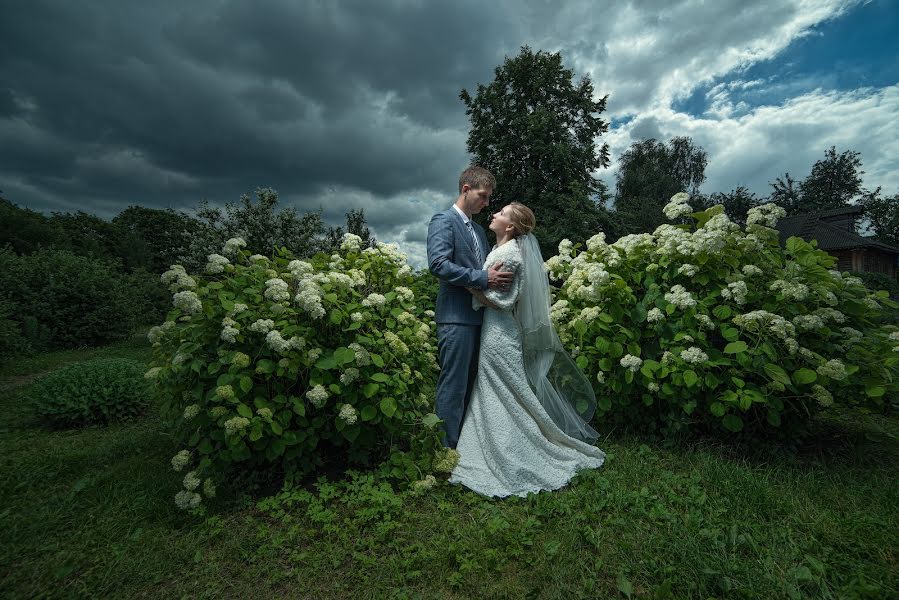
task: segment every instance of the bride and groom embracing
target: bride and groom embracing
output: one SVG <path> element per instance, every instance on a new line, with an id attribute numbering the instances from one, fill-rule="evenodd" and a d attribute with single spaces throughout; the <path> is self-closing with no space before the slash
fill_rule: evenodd
<path id="1" fill-rule="evenodd" d="M 577 470 L 602 466 L 606 455 L 593 444 L 598 434 L 589 426 L 596 404 L 592 387 L 563 348 L 551 322 L 549 284 L 540 250 L 532 231 L 536 223 L 532 210 L 514 201 L 489 217 L 489 228 L 496 236 L 496 245 L 490 250 L 484 229 L 470 218 L 487 206 L 496 183 L 490 171 L 473 165 L 460 174 L 459 195 L 453 207 L 433 216 L 428 227 L 427 250 L 429 270 L 440 279 L 436 315 L 440 371 L 436 394 L 436 414 L 443 420 L 444 444 L 459 451 L 459 460 L 449 479 L 483 495 L 502 497 L 557 489 L 567 484 Z"/>

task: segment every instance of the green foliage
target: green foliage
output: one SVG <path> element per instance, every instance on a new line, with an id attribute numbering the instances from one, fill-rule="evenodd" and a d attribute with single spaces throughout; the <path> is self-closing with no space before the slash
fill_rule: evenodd
<path id="1" fill-rule="evenodd" d="M 547 256 L 563 237 L 584 239 L 599 227 L 608 225 L 609 218 L 602 204 L 607 192 L 602 181 L 593 177 L 593 172 L 609 164 L 607 144 L 596 148 L 596 138 L 609 128 L 598 115 L 605 111 L 606 98 L 593 102 L 593 86 L 588 76 L 575 84 L 572 71 L 563 67 L 560 53 L 533 52 L 526 45 L 515 58 L 507 58 L 495 71 L 494 81 L 487 85 L 478 84 L 475 96 L 463 89 L 460 94 L 471 122 L 467 145 L 475 163 L 490 170 L 498 182 L 492 198 L 500 207 L 512 201 L 523 202 L 538 214 L 548 216 L 540 221 L 535 232 Z M 484 225 L 487 214 L 477 219 Z"/>
<path id="2" fill-rule="evenodd" d="M 689 216 L 696 226 L 662 225 L 655 233 L 627 236 L 608 246 L 599 235 L 588 241 L 586 250 L 564 245 L 548 263 L 551 273 L 565 281 L 553 311 L 561 337 L 577 355 L 578 364 L 595 382 L 599 418 L 650 429 L 661 426 L 670 431 L 692 426 L 732 432 L 762 433 L 781 431 L 785 436 L 802 429 L 816 412 L 835 403 L 882 410 L 899 391 L 899 356 L 895 328 L 882 322 L 898 305 L 883 292 L 869 292 L 859 279 L 830 270 L 836 260 L 813 245 L 792 237 L 782 250 L 774 226 L 776 206 L 767 205 L 750 210 L 746 231 L 728 220 L 720 205 Z M 671 202 L 665 211 L 678 216 L 690 213 L 685 200 Z"/>
<path id="3" fill-rule="evenodd" d="M 152 273 L 160 274 L 170 266 L 178 261 L 178 257 L 183 253 L 188 241 L 200 226 L 197 220 L 185 213 L 171 209 L 156 209 L 139 206 L 130 206 L 112 219 L 112 223 L 119 229 L 123 241 L 121 252 L 123 263 L 130 269 L 142 268 Z"/>
<path id="4" fill-rule="evenodd" d="M 31 350 L 31 346 L 22 331 L 22 324 L 15 317 L 17 304 L 7 298 L 0 296 L 0 362 L 5 362 L 16 357 L 29 354 Z"/>
<path id="5" fill-rule="evenodd" d="M 875 239 L 899 248 L 899 192 L 890 197 L 882 197 L 878 189 L 871 193 L 864 194 L 859 202 L 865 209 L 864 215 L 870 222 L 870 227 L 875 232 Z"/>
<path id="6" fill-rule="evenodd" d="M 76 427 L 130 419 L 140 414 L 148 404 L 150 397 L 150 387 L 143 376 L 146 367 L 141 363 L 130 359 L 110 358 L 89 361 L 62 368 L 40 379 L 29 391 L 29 396 L 39 417 L 55 426 Z"/>
<path id="7" fill-rule="evenodd" d="M 708 198 L 708 206 L 720 204 L 724 207 L 724 211 L 730 220 L 739 225 L 745 226 L 748 211 L 761 203 L 760 199 L 756 197 L 754 193 L 750 192 L 746 187 L 741 185 L 728 193 L 714 193 Z M 701 209 L 707 208 L 704 205 Z"/>
<path id="8" fill-rule="evenodd" d="M 6 249 L 0 251 L 0 289 L 7 290 L 7 300 L 15 306 L 7 318 L 18 323 L 24 336 L 35 349 L 62 348 L 97 345 L 124 338 L 131 332 L 136 322 L 141 305 L 135 295 L 138 291 L 131 286 L 133 280 L 119 272 L 116 265 L 102 259 L 76 255 L 69 251 L 42 249 L 30 255 L 18 256 Z"/>
<path id="9" fill-rule="evenodd" d="M 863 192 L 861 163 L 860 152 L 849 150 L 837 154 L 834 146 L 825 151 L 825 158 L 815 162 L 809 175 L 800 185 L 801 200 L 800 213 L 815 210 L 823 210 L 847 206 Z"/>
<path id="10" fill-rule="evenodd" d="M 704 171 L 708 161 L 707 153 L 700 146 L 695 146 L 690 137 L 675 137 L 665 143 L 652 139 L 637 141 L 619 158 L 619 166 L 616 176 L 615 208 L 623 221 L 624 233 L 635 233 L 651 231 L 666 220 L 661 210 L 665 199 L 682 190 L 690 190 L 695 197 L 705 177 Z"/>
<path id="11" fill-rule="evenodd" d="M 429 470 L 439 443 L 436 420 L 428 417 L 437 366 L 432 314 L 409 287 L 414 281 L 403 254 L 385 243 L 362 251 L 359 238 L 348 234 L 339 254 L 314 256 L 310 261 L 298 260 L 284 247 L 271 260 L 238 250 L 239 242 L 222 250 L 234 259 L 207 280 L 194 280 L 184 273 L 176 280 L 165 274 L 180 297 L 165 323 L 149 332 L 155 348 L 154 368 L 147 374 L 155 378 L 165 413 L 191 455 L 198 459 L 195 471 L 207 478 L 220 479 L 232 468 L 251 470 L 268 465 L 282 465 L 285 470 L 304 472 L 321 464 L 325 454 L 360 462 L 389 458 L 388 473 L 402 479 L 418 479 Z"/>

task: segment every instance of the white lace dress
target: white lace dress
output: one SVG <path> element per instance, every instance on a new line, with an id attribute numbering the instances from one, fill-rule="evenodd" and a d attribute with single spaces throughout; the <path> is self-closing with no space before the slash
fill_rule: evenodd
<path id="1" fill-rule="evenodd" d="M 512 240 L 492 250 L 485 260 L 485 268 L 499 261 L 503 262 L 502 270 L 517 273 L 508 292 L 487 291 L 485 296 L 500 309 L 485 307 L 477 376 L 464 420 L 457 447 L 460 459 L 449 480 L 487 496 L 522 496 L 542 490 L 554 490 L 566 485 L 579 469 L 601 467 L 606 454 L 598 448 L 568 436 L 552 422 L 530 387 L 524 373 L 520 330 L 512 311 L 522 286 L 527 284 L 521 277 L 521 254 L 517 241 Z M 475 309 L 484 306 L 473 298 Z"/>

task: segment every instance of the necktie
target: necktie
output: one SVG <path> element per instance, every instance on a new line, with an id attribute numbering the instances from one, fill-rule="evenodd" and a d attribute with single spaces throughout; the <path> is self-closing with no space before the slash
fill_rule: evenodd
<path id="1" fill-rule="evenodd" d="M 483 262 L 484 258 L 483 258 L 481 249 L 480 244 L 474 231 L 470 221 L 466 222 L 467 228 L 472 238 L 478 259 L 479 264 Z"/>

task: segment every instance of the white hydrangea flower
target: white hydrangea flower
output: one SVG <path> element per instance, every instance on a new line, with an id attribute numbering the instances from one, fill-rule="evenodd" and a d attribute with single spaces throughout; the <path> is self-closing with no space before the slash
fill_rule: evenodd
<path id="1" fill-rule="evenodd" d="M 191 471 L 185 474 L 183 481 L 183 485 L 185 489 L 192 491 L 196 489 L 200 485 L 201 481 L 196 472 L 197 471 Z"/>
<path id="2" fill-rule="evenodd" d="M 899 331 L 893 331 L 888 335 L 888 339 L 892 341 L 899 341 Z"/>
<path id="3" fill-rule="evenodd" d="M 362 300 L 361 305 L 368 307 L 379 307 L 383 306 L 386 302 L 386 298 L 382 295 L 377 293 L 370 293 L 366 298 Z"/>
<path id="4" fill-rule="evenodd" d="M 709 358 L 707 354 L 697 347 L 693 346 L 688 349 L 681 352 L 680 356 L 685 362 L 693 364 L 698 364 L 706 362 Z"/>
<path id="5" fill-rule="evenodd" d="M 207 258 L 208 262 L 206 266 L 206 273 L 215 274 L 221 273 L 225 270 L 225 266 L 230 264 L 229 259 L 219 254 L 210 254 Z"/>
<path id="6" fill-rule="evenodd" d="M 820 315 L 810 314 L 808 315 L 799 315 L 793 318 L 792 322 L 799 330 L 814 330 L 822 328 L 826 325 Z"/>
<path id="7" fill-rule="evenodd" d="M 599 232 L 588 239 L 586 243 L 587 249 L 589 251 L 597 251 L 605 249 L 606 244 L 605 240 L 606 236 L 604 232 Z"/>
<path id="8" fill-rule="evenodd" d="M 699 324 L 701 328 L 705 329 L 710 331 L 716 328 L 715 324 L 709 316 L 704 314 L 696 314 L 695 317 Z"/>
<path id="9" fill-rule="evenodd" d="M 622 367 L 630 369 L 633 373 L 639 370 L 643 363 L 642 359 L 634 356 L 627 354 L 619 360 Z"/>
<path id="10" fill-rule="evenodd" d="M 300 260 L 292 260 L 288 265 L 288 269 L 290 272 L 293 279 L 302 279 L 305 275 L 312 274 L 314 271 L 312 264 L 306 261 Z"/>
<path id="11" fill-rule="evenodd" d="M 648 311 L 646 319 L 648 323 L 654 323 L 665 320 L 665 315 L 659 308 L 655 307 Z"/>
<path id="12" fill-rule="evenodd" d="M 246 247 L 246 243 L 243 238 L 239 237 L 234 237 L 236 238 L 231 238 L 225 242 L 222 250 L 223 254 L 228 255 L 233 255 L 237 253 L 241 248 Z"/>
<path id="13" fill-rule="evenodd" d="M 311 348 L 307 353 L 307 357 L 308 361 L 313 362 L 317 361 L 321 356 L 323 352 L 321 348 Z"/>
<path id="14" fill-rule="evenodd" d="M 307 390 L 306 396 L 316 408 L 321 408 L 328 399 L 329 395 L 326 389 L 320 384 L 308 391 Z"/>
<path id="15" fill-rule="evenodd" d="M 176 494 L 175 499 L 176 506 L 180 509 L 185 510 L 194 508 L 200 504 L 201 500 L 201 496 L 195 492 L 183 490 Z"/>
<path id="16" fill-rule="evenodd" d="M 224 422 L 224 427 L 227 435 L 235 435 L 243 432 L 250 423 L 249 419 L 240 416 L 236 416 Z"/>
<path id="17" fill-rule="evenodd" d="M 688 277 L 693 277 L 698 271 L 698 267 L 694 265 L 688 263 L 684 263 L 679 268 L 677 272 Z"/>
<path id="18" fill-rule="evenodd" d="M 341 384 L 348 385 L 355 381 L 359 378 L 359 370 L 355 368 L 352 367 L 348 368 L 341 374 L 340 378 Z"/>
<path id="19" fill-rule="evenodd" d="M 791 338 L 795 338 L 795 326 L 784 318 L 764 310 L 757 310 L 751 312 L 736 316 L 732 319 L 734 323 L 743 328 L 760 333 L 767 330 L 784 340 Z"/>
<path id="20" fill-rule="evenodd" d="M 363 347 L 359 344 L 354 342 L 354 343 L 349 344 L 349 348 L 354 351 L 357 366 L 360 367 L 368 366 L 371 362 L 370 353 Z"/>
<path id="21" fill-rule="evenodd" d="M 211 418 L 217 419 L 227 414 L 228 410 L 226 407 L 220 406 L 216 406 L 211 409 L 210 414 Z"/>
<path id="22" fill-rule="evenodd" d="M 399 286 L 395 288 L 395 290 L 401 301 L 408 302 L 414 300 L 414 294 L 412 290 L 403 286 Z"/>
<path id="23" fill-rule="evenodd" d="M 390 331 L 384 331 L 384 338 L 387 342 L 390 348 L 399 356 L 405 356 L 409 354 L 409 348 L 396 334 Z"/>
<path id="24" fill-rule="evenodd" d="M 191 290 L 196 289 L 197 285 L 195 280 L 187 274 L 183 266 L 177 265 L 171 265 L 169 270 L 162 274 L 161 279 L 163 283 L 169 286 L 170 291 L 175 292 L 182 290 Z"/>
<path id="25" fill-rule="evenodd" d="M 690 195 L 684 192 L 680 192 L 672 196 L 668 204 L 663 207 L 663 212 L 668 219 L 672 220 L 692 214 L 692 209 L 688 203 Z"/>
<path id="26" fill-rule="evenodd" d="M 647 387 L 648 387 L 648 390 L 652 393 L 656 393 L 660 390 L 660 386 L 658 384 L 654 382 L 650 382 Z"/>
<path id="27" fill-rule="evenodd" d="M 147 379 L 153 379 L 157 378 L 161 370 L 161 367 L 153 367 L 148 370 L 143 376 Z"/>
<path id="28" fill-rule="evenodd" d="M 729 283 L 727 287 L 721 290 L 721 296 L 727 299 L 732 300 L 739 305 L 745 304 L 748 291 L 745 281 L 741 280 Z"/>
<path id="29" fill-rule="evenodd" d="M 183 470 L 186 465 L 190 462 L 192 454 L 189 450 L 180 450 L 171 460 L 171 464 L 174 471 L 179 472 Z"/>
<path id="30" fill-rule="evenodd" d="M 832 359 L 821 365 L 816 370 L 818 374 L 839 381 L 845 379 L 847 376 L 845 366 L 840 360 Z"/>
<path id="31" fill-rule="evenodd" d="M 263 333 L 267 333 L 274 328 L 275 325 L 273 320 L 269 319 L 258 319 L 253 323 L 249 326 L 249 330 L 254 332 Z"/>
<path id="32" fill-rule="evenodd" d="M 412 482 L 410 486 L 411 490 L 414 495 L 419 495 L 430 489 L 434 488 L 437 484 L 437 480 L 434 476 L 429 474 L 424 479 Z"/>
<path id="33" fill-rule="evenodd" d="M 223 385 L 217 387 L 215 393 L 219 398 L 227 401 L 229 400 L 233 400 L 236 398 L 234 390 L 231 385 Z"/>
<path id="34" fill-rule="evenodd" d="M 780 291 L 784 298 L 790 300 L 803 301 L 809 294 L 809 290 L 808 286 L 802 283 L 794 281 L 787 281 L 782 279 L 778 279 L 771 283 L 768 290 L 775 291 Z"/>
<path id="35" fill-rule="evenodd" d="M 351 315 L 351 320 L 354 322 L 362 322 L 364 319 L 364 315 L 360 312 L 353 312 Z"/>
<path id="36" fill-rule="evenodd" d="M 210 498 L 214 498 L 216 495 L 216 488 L 212 479 L 208 478 L 203 481 L 203 493 L 206 497 Z"/>
<path id="37" fill-rule="evenodd" d="M 828 307 L 822 307 L 815 310 L 814 314 L 825 320 L 838 324 L 843 324 L 846 320 L 846 316 L 841 311 Z"/>
<path id="38" fill-rule="evenodd" d="M 200 412 L 200 408 L 199 404 L 192 404 L 185 407 L 183 414 L 183 419 L 187 421 L 191 420 L 197 416 Z"/>
<path id="39" fill-rule="evenodd" d="M 818 401 L 820 405 L 824 407 L 830 407 L 833 403 L 833 398 L 829 391 L 822 386 L 815 384 L 812 389 L 812 396 Z"/>
<path id="40" fill-rule="evenodd" d="M 749 264 L 743 266 L 742 273 L 747 276 L 755 276 L 763 274 L 763 270 L 755 265 Z"/>
<path id="41" fill-rule="evenodd" d="M 189 315 L 195 314 L 202 311 L 202 304 L 198 296 L 195 292 L 188 290 L 175 293 L 173 297 L 173 302 L 174 306 Z"/>
<path id="42" fill-rule="evenodd" d="M 225 326 L 222 330 L 219 338 L 226 342 L 231 343 L 236 343 L 236 336 L 240 334 L 240 330 L 234 327 L 230 326 Z"/>
<path id="43" fill-rule="evenodd" d="M 765 204 L 751 208 L 747 213 L 747 226 L 752 225 L 759 225 L 771 228 L 776 227 L 777 222 L 782 218 L 786 216 L 786 211 L 781 207 L 772 203 Z"/>
<path id="44" fill-rule="evenodd" d="M 356 423 L 358 416 L 356 409 L 350 404 L 343 404 L 340 410 L 338 417 L 343 420 L 349 425 Z"/>
<path id="45" fill-rule="evenodd" d="M 257 415 L 265 421 L 271 423 L 273 417 L 273 413 L 271 409 L 263 407 L 256 410 Z"/>
<path id="46" fill-rule="evenodd" d="M 281 278 L 273 278 L 265 281 L 266 289 L 263 296 L 274 302 L 281 302 L 289 300 L 290 296 L 288 284 Z"/>
<path id="47" fill-rule="evenodd" d="M 691 307 L 696 305 L 696 301 L 684 287 L 678 284 L 672 287 L 670 291 L 664 295 L 665 299 L 676 306 L 683 309 Z"/>
<path id="48" fill-rule="evenodd" d="M 343 235 L 340 247 L 341 251 L 353 251 L 358 252 L 361 248 L 362 239 L 360 236 L 348 232 Z"/>
<path id="49" fill-rule="evenodd" d="M 599 383 L 605 383 L 605 374 L 603 371 L 599 370 L 597 373 L 596 378 Z"/>

